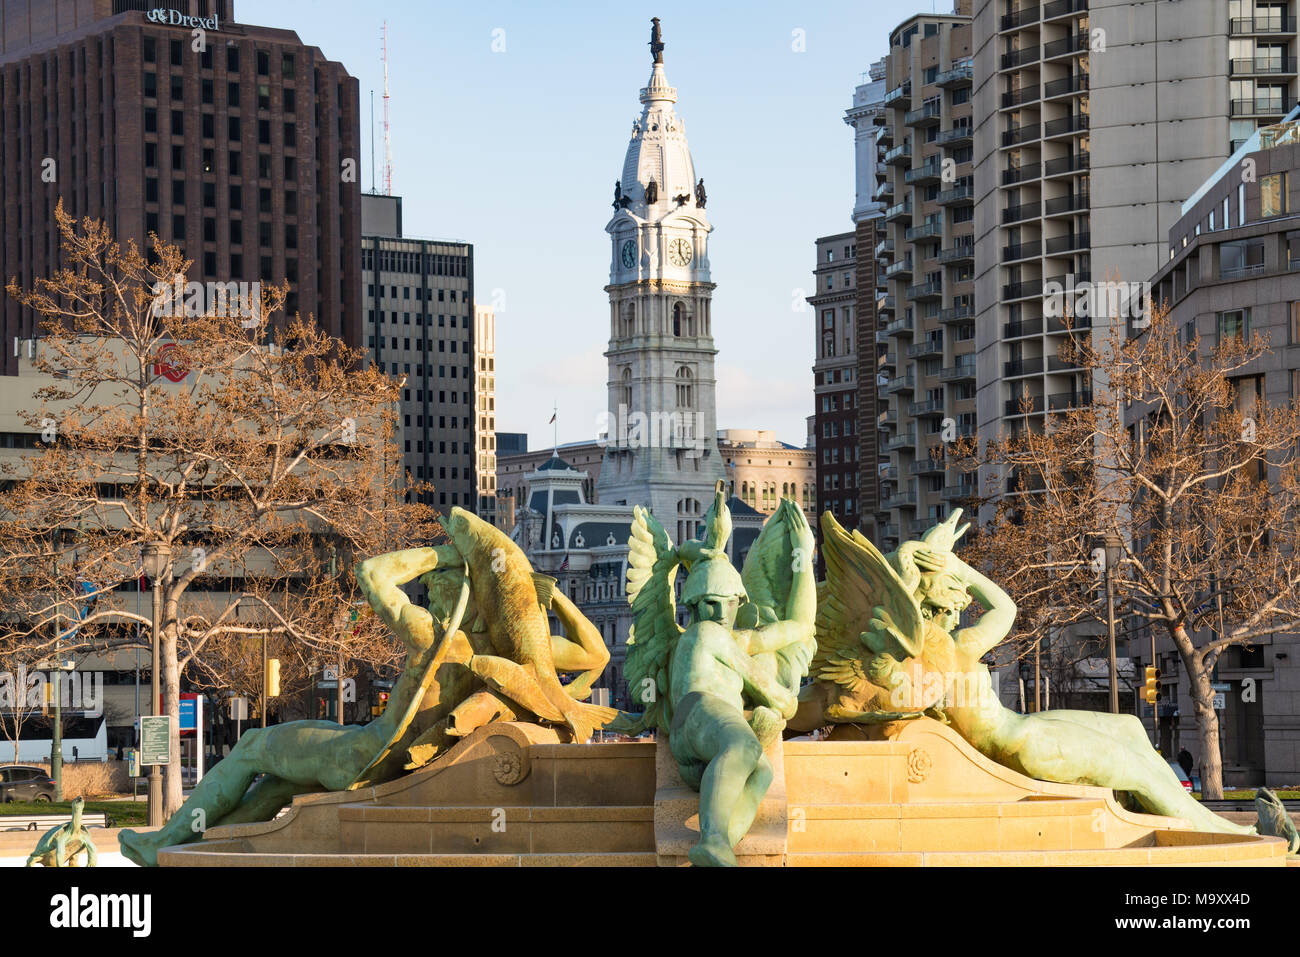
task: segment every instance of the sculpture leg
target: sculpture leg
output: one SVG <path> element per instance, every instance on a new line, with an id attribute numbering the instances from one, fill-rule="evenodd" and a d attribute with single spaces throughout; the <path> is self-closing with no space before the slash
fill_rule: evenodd
<path id="1" fill-rule="evenodd" d="M 722 698 L 705 693 L 694 692 L 684 696 L 677 705 L 669 738 L 674 756 L 682 766 L 704 761 L 708 764 L 700 781 L 700 840 L 688 854 L 690 861 L 699 866 L 735 866 L 737 862 L 731 847 L 748 828 L 771 780 L 770 765 L 764 774 L 762 748 L 741 712 Z"/>
<path id="2" fill-rule="evenodd" d="M 87 833 L 82 836 L 83 847 L 86 853 L 87 859 L 86 867 L 93 867 L 97 866 L 97 849 Z"/>
<path id="3" fill-rule="evenodd" d="M 1009 760 L 990 754 L 995 759 L 1040 780 L 1097 785 L 1132 794 L 1149 813 L 1184 818 L 1197 829 L 1224 833 L 1253 834 L 1253 827 L 1234 824 L 1206 809 L 1187 792 L 1172 769 L 1151 746 L 1137 717 L 1093 712 L 1060 711 L 1014 716 L 1004 727 L 1013 729 L 999 750 Z"/>
<path id="4" fill-rule="evenodd" d="M 318 793 L 324 789 L 318 786 L 297 784 L 268 774 L 252 784 L 238 805 L 220 820 L 221 825 L 266 821 L 271 819 L 297 795 L 307 793 Z"/>
<path id="5" fill-rule="evenodd" d="M 205 776 L 178 812 L 158 831 L 147 833 L 124 830 L 120 832 L 119 841 L 123 855 L 141 866 L 156 866 L 158 850 L 163 847 L 193 842 L 201 839 L 207 828 L 218 825 L 242 803 L 255 777 L 263 773 L 294 782 L 298 786 L 318 789 L 329 784 L 324 777 L 338 778 L 359 772 L 360 766 L 345 769 L 341 765 L 349 760 L 346 746 L 322 752 L 322 746 L 354 740 L 359 729 L 341 727 L 330 722 L 304 721 L 246 731 L 234 749 Z M 282 800 L 271 813 L 284 805 Z"/>

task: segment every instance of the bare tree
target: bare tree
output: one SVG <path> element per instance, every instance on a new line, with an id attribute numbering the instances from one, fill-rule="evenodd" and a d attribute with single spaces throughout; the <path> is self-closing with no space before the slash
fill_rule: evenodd
<path id="1" fill-rule="evenodd" d="M 1119 561 L 1112 569 L 1118 604 L 1135 632 L 1163 634 L 1171 639 L 1189 682 L 1201 752 L 1203 792 L 1208 799 L 1222 796 L 1222 770 L 1211 674 L 1224 651 L 1300 625 L 1300 461 L 1297 457 L 1300 409 L 1267 404 L 1256 397 L 1253 377 L 1269 347 L 1259 336 L 1225 335 L 1211 348 L 1179 334 L 1164 308 L 1155 308 L 1144 329 L 1133 331 L 1118 323 L 1104 338 L 1068 340 L 1063 353 L 1099 381 L 1092 403 L 1048 414 L 1046 430 L 999 437 L 966 461 L 988 468 L 997 480 L 995 516 L 979 540 L 986 559 L 1014 599 L 1028 611 L 1028 626 L 1106 620 L 1101 580 L 1105 562 L 1097 537 L 1110 534 L 1120 543 Z"/>
<path id="2" fill-rule="evenodd" d="M 391 440 L 400 386 L 363 362 L 364 357 L 302 318 L 275 322 L 286 288 L 256 288 L 247 295 L 183 282 L 189 264 L 176 247 L 155 240 L 151 256 L 118 245 L 102 222 L 74 220 L 56 210 L 66 265 L 28 290 L 11 283 L 8 292 L 42 320 L 34 366 L 48 378 L 24 418 L 47 441 L 8 467 L 9 486 L 0 496 L 0 599 L 8 613 L 0 630 L 0 648 L 22 648 L 27 653 L 133 647 L 152 632 L 151 604 L 135 610 L 147 546 L 166 548 L 172 557 L 155 582 L 161 590 L 161 674 L 166 713 L 176 716 L 182 671 L 204 684 L 255 693 L 260 688 L 261 639 L 292 662 L 308 647 L 331 655 L 390 663 L 397 649 L 371 618 L 340 628 L 361 597 L 350 571 L 355 558 L 433 540 L 440 532 L 424 486 L 406 490 L 399 447 Z M 168 814 L 182 804 L 176 722 L 166 780 Z"/>

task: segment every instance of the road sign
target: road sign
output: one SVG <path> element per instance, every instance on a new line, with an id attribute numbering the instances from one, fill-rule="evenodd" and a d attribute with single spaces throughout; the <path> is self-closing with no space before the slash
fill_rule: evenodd
<path id="1" fill-rule="evenodd" d="M 322 675 L 322 682 L 336 682 L 338 678 L 338 670 L 336 666 L 330 666 L 328 665 L 323 668 Z"/>
<path id="2" fill-rule="evenodd" d="M 135 749 L 131 749 L 127 752 L 128 768 L 128 775 L 133 778 L 139 776 L 139 752 Z"/>
<path id="3" fill-rule="evenodd" d="M 249 712 L 248 706 L 249 702 L 248 698 L 244 696 L 234 696 L 229 699 L 230 713 L 231 720 L 242 721 L 248 720 Z"/>
<path id="4" fill-rule="evenodd" d="M 1226 709 L 1226 694 L 1223 692 L 1215 692 L 1213 699 L 1213 708 L 1217 711 L 1221 711 Z"/>
<path id="5" fill-rule="evenodd" d="M 170 758 L 170 718 L 165 715 L 140 717 L 141 733 L 141 748 L 140 765 L 163 765 L 168 763 Z"/>

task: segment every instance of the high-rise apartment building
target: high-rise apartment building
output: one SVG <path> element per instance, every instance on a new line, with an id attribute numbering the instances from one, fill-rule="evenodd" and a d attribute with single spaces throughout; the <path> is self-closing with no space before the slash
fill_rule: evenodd
<path id="1" fill-rule="evenodd" d="M 876 341 L 881 347 L 874 379 L 877 390 L 875 432 L 880 442 L 875 475 L 879 490 L 875 541 L 884 550 L 942 520 L 954 503 L 969 497 L 973 490 L 955 470 L 949 474 L 943 450 L 945 442 L 975 430 L 974 215 L 971 31 L 968 0 L 960 0 L 954 14 L 923 14 L 909 18 L 892 31 L 886 65 L 885 121 L 881 136 L 887 173 L 877 196 L 886 203 L 877 255 L 887 290 L 877 309 Z"/>
<path id="2" fill-rule="evenodd" d="M 475 378 L 475 445 L 478 500 L 475 509 L 479 516 L 494 525 L 498 524 L 497 516 L 495 402 L 495 312 L 491 307 L 474 304 L 475 325 L 473 341 Z"/>
<path id="3" fill-rule="evenodd" d="M 193 263 L 188 279 L 201 282 L 289 281 L 288 313 L 312 314 L 326 331 L 357 347 L 361 341 L 358 86 L 345 69 L 290 31 L 235 22 L 232 0 L 174 0 L 168 8 L 137 0 L 13 0 L 5 4 L 0 21 L 0 256 L 4 275 L 26 286 L 56 269 L 61 252 L 53 211 L 60 200 L 71 215 L 105 220 L 119 240 L 147 249 L 149 233 L 179 244 Z M 6 297 L 0 313 L 4 342 L 33 336 L 37 318 Z M 16 375 L 18 359 L 6 348 L 3 373 Z"/>
<path id="4" fill-rule="evenodd" d="M 883 198 L 891 186 L 886 182 L 884 158 L 886 136 L 884 99 L 886 92 L 885 61 L 875 61 L 854 91 L 852 104 L 843 118 L 854 131 L 856 197 L 852 217 L 854 225 L 854 350 L 857 362 L 854 374 L 856 419 L 853 430 L 857 440 L 855 451 L 856 525 L 873 536 L 880 499 L 879 467 L 881 455 L 877 418 L 879 364 L 886 350 L 878 341 L 878 307 L 885 299 L 885 279 L 877 261 L 885 254 Z M 816 412 L 812 426 L 816 436 Z M 815 387 L 828 384 L 819 379 Z"/>
<path id="5" fill-rule="evenodd" d="M 1278 120 L 1296 101 L 1294 1 L 1208 0 L 1173 3 L 1133 3 L 1128 0 L 1051 0 L 1045 3 L 974 0 L 976 209 L 978 422 L 982 435 L 1040 427 L 1046 413 L 1091 401 L 1092 380 L 1059 356 L 1068 329 L 1053 301 L 1045 312 L 1043 300 L 1087 282 L 1144 282 L 1167 260 L 1167 234 L 1181 214 L 1181 205 L 1256 126 Z M 1106 319 L 1075 316 L 1074 330 L 1104 329 Z"/>
<path id="6" fill-rule="evenodd" d="M 858 429 L 858 361 L 856 231 L 819 238 L 816 242 L 815 291 L 807 300 L 814 314 L 815 358 L 814 367 L 814 427 L 816 462 L 816 515 L 829 509 L 840 523 L 851 528 L 859 526 L 858 478 L 860 453 Z"/>
<path id="7" fill-rule="evenodd" d="M 410 238 L 403 235 L 400 197 L 365 194 L 361 259 L 368 354 L 381 370 L 403 381 L 400 413 L 405 467 L 414 482 L 434 485 L 431 503 L 442 510 L 458 505 L 472 511 L 479 507 L 478 459 L 480 382 L 475 370 L 481 357 L 475 333 L 473 245 L 459 241 Z"/>

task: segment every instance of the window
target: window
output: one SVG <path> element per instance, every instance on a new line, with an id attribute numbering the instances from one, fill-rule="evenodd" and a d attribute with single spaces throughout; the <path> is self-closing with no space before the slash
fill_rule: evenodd
<path id="1" fill-rule="evenodd" d="M 693 407 L 693 376 L 690 368 L 683 366 L 678 368 L 675 377 L 676 383 L 677 408 L 689 409 Z"/>
<path id="2" fill-rule="evenodd" d="M 1289 338 L 1288 344 L 1293 345 L 1300 345 L 1300 301 L 1295 301 L 1290 304 Z"/>
<path id="3" fill-rule="evenodd" d="M 1217 325 L 1219 341 L 1221 342 L 1228 338 L 1243 340 L 1249 335 L 1249 327 L 1250 313 L 1249 309 L 1224 311 L 1217 314 Z"/>
<path id="4" fill-rule="evenodd" d="M 1262 272 L 1264 267 L 1264 242 L 1260 240 L 1242 240 L 1222 243 L 1219 247 L 1220 261 L 1220 278 L 1237 278 Z"/>
<path id="5" fill-rule="evenodd" d="M 1278 216 L 1289 212 L 1289 199 L 1287 191 L 1287 179 L 1285 171 L 1264 176 L 1260 179 L 1261 217 L 1266 218 Z"/>
<path id="6" fill-rule="evenodd" d="M 1244 225 L 1246 220 L 1245 213 L 1245 185 L 1243 183 L 1238 185 L 1237 194 L 1238 216 L 1238 226 Z"/>

